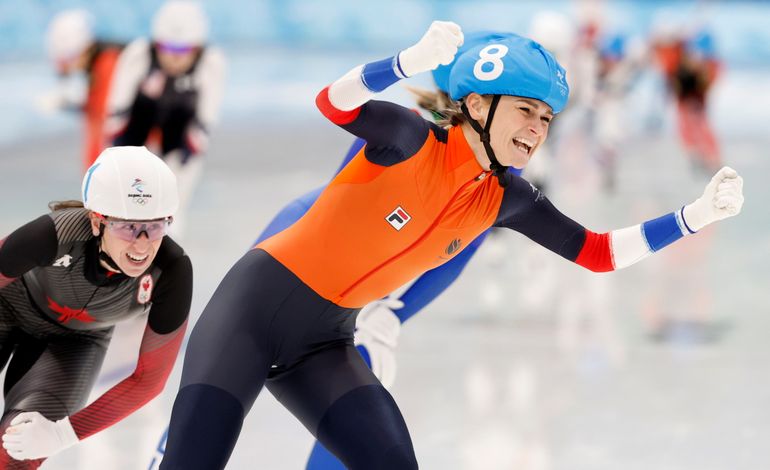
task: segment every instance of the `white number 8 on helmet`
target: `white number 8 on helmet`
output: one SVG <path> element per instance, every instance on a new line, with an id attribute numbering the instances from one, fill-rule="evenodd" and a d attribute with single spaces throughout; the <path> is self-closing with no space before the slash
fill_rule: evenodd
<path id="1" fill-rule="evenodd" d="M 123 146 L 106 148 L 87 171 L 82 182 L 82 197 L 85 208 L 105 216 L 130 220 L 149 220 L 173 217 L 179 205 L 176 177 L 165 162 L 144 147 Z"/>

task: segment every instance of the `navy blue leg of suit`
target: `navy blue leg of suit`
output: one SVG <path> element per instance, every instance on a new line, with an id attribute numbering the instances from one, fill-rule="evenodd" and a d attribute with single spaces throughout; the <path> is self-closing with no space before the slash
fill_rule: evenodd
<path id="1" fill-rule="evenodd" d="M 263 250 L 252 250 L 241 258 L 222 281 L 192 332 L 185 358 L 180 389 L 174 404 L 162 470 L 210 470 L 224 468 L 236 443 L 244 418 L 264 385 L 328 448 L 350 469 L 416 469 L 417 465 L 410 437 L 402 416 L 392 398 L 370 371 L 352 344 L 356 310 L 339 307 L 320 297 Z"/>

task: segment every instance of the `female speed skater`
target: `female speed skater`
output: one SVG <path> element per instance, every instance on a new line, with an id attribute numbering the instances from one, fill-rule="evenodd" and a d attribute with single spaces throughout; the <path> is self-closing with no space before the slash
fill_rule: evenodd
<path id="1" fill-rule="evenodd" d="M 462 105 L 451 117 L 452 126 L 445 129 L 398 105 L 371 99 L 378 93 L 401 79 L 451 63 L 464 38 L 457 24 L 435 21 L 420 41 L 395 56 L 355 68 L 320 92 L 315 102 L 332 122 L 368 143 L 329 184 L 309 211 L 296 224 L 258 244 L 234 265 L 215 292 L 192 333 L 171 418 L 166 453 L 160 469 L 223 469 L 238 438 L 244 417 L 264 385 L 328 449 L 350 469 L 401 469 L 418 468 L 408 429 L 393 399 L 367 366 L 352 342 L 356 315 L 363 305 L 382 297 L 427 270 L 439 266 L 461 252 L 465 245 L 493 225 L 513 229 L 570 261 L 597 272 L 626 267 L 707 224 L 737 214 L 742 206 L 742 180 L 732 168 L 721 169 L 707 186 L 704 196 L 676 211 L 635 226 L 603 234 L 593 233 L 560 213 L 537 189 L 505 167 L 523 168 L 547 135 L 549 120 L 564 107 L 569 93 L 564 71 L 547 51 L 532 41 L 517 36 L 472 48 L 460 55 L 450 73 L 450 96 Z"/>
<path id="2" fill-rule="evenodd" d="M 113 145 L 154 145 L 158 139 L 159 154 L 177 176 L 180 196 L 180 208 L 171 232 L 177 236 L 182 234 L 186 210 L 202 169 L 203 157 L 208 147 L 208 132 L 217 120 L 221 102 L 224 77 L 224 57 L 219 49 L 208 45 L 208 21 L 201 4 L 188 0 L 168 0 L 153 17 L 151 42 L 141 37 L 129 44 L 119 58 L 109 100 L 109 117 L 107 126 Z"/>
<path id="3" fill-rule="evenodd" d="M 60 79 L 57 89 L 39 98 L 38 105 L 44 112 L 52 112 L 60 110 L 73 110 L 82 112 L 85 120 L 85 141 L 83 159 L 83 171 L 88 169 L 106 145 L 104 133 L 104 126 L 107 115 L 107 101 L 114 70 L 123 45 L 117 43 L 100 40 L 94 36 L 92 16 L 86 10 L 77 9 L 63 11 L 55 16 L 49 25 L 46 38 L 49 57 L 54 63 Z M 85 98 L 70 95 L 71 80 L 81 73 L 85 74 L 87 81 L 87 89 Z"/>
<path id="4" fill-rule="evenodd" d="M 463 251 L 446 263 L 425 273 L 383 298 L 372 302 L 362 309 L 356 320 L 355 345 L 367 364 L 386 389 L 390 389 L 395 380 L 397 368 L 395 352 L 402 324 L 420 311 L 448 288 L 459 276 L 489 232 L 488 229 L 470 243 Z M 253 244 L 256 245 L 291 226 L 308 211 L 325 187 L 323 186 L 310 191 L 287 204 L 270 222 Z M 449 100 L 449 74 L 453 64 L 440 66 L 432 72 L 437 91 L 415 90 L 419 105 L 440 121 L 445 117 L 441 114 Z M 317 441 L 307 463 L 307 470 L 344 470 L 343 464 Z M 458 55 L 472 47 L 508 37 L 511 33 L 487 31 L 465 33 L 463 46 L 458 50 Z M 349 149 L 335 174 L 339 173 L 361 149 L 366 144 L 363 139 L 357 138 Z M 149 468 L 153 469 L 159 463 L 164 451 L 167 432 L 164 433 Z M 508 171 L 519 176 L 522 170 L 510 167 Z"/>
<path id="5" fill-rule="evenodd" d="M 165 235 L 178 205 L 175 176 L 163 161 L 142 147 L 107 148 L 86 173 L 82 186 L 82 201 L 52 202 L 52 212 L 25 224 L 0 242 L 0 365 L 7 366 L 4 389 L 5 401 L 0 427 L 3 432 L 0 469 L 38 469 L 44 459 L 124 419 L 162 392 L 176 359 L 186 328 L 192 293 L 192 265 L 180 246 Z M 116 324 L 147 313 L 147 322 L 134 372 L 84 408 L 97 376 Z"/>

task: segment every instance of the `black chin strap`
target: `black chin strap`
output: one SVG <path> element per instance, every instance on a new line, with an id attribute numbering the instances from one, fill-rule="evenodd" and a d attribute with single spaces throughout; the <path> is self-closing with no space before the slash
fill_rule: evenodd
<path id="1" fill-rule="evenodd" d="M 114 261 L 110 256 L 100 249 L 99 256 L 99 260 L 103 261 L 105 263 L 111 268 L 119 273 L 123 273 L 123 272 Z"/>
<path id="2" fill-rule="evenodd" d="M 97 237 L 98 248 L 99 252 L 98 256 L 99 260 L 104 262 L 106 264 L 111 268 L 119 273 L 124 274 L 122 270 L 108 254 L 101 249 L 101 244 L 103 232 L 105 230 L 105 226 L 101 223 L 99 229 L 99 234 Z"/>
<path id="3" fill-rule="evenodd" d="M 462 103 L 461 110 L 468 120 L 473 129 L 480 135 L 480 140 L 484 146 L 487 156 L 490 161 L 490 169 L 498 179 L 498 182 L 501 187 L 506 187 L 507 183 L 504 177 L 508 167 L 501 165 L 497 159 L 491 146 L 490 139 L 490 135 L 489 131 L 491 127 L 492 120 L 501 97 L 500 95 L 494 95 L 490 107 L 484 129 L 476 120 L 471 117 L 465 102 Z"/>

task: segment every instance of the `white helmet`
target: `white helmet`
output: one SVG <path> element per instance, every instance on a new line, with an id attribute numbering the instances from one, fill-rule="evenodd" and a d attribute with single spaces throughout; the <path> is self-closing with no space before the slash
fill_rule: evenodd
<path id="1" fill-rule="evenodd" d="M 554 11 L 539 11 L 532 19 L 529 34 L 530 38 L 538 42 L 544 47 L 557 56 L 557 59 L 563 60 L 568 56 L 576 35 L 574 25 L 567 15 Z"/>
<path id="2" fill-rule="evenodd" d="M 206 42 L 208 35 L 208 21 L 201 5 L 197 2 L 186 0 L 171 0 L 166 2 L 154 16 L 152 27 L 152 39 L 157 42 L 165 43 L 182 46 L 200 46 Z"/>
<path id="3" fill-rule="evenodd" d="M 165 162 L 144 147 L 125 146 L 106 148 L 87 171 L 82 182 L 82 197 L 85 208 L 103 215 L 121 219 L 136 220 L 150 220 L 170 217 L 174 215 L 179 205 L 176 177 Z"/>
<path id="4" fill-rule="evenodd" d="M 93 16 L 84 9 L 75 9 L 58 13 L 49 24 L 46 36 L 46 41 L 49 57 L 56 61 L 63 61 L 75 58 L 94 42 L 93 25 Z"/>

